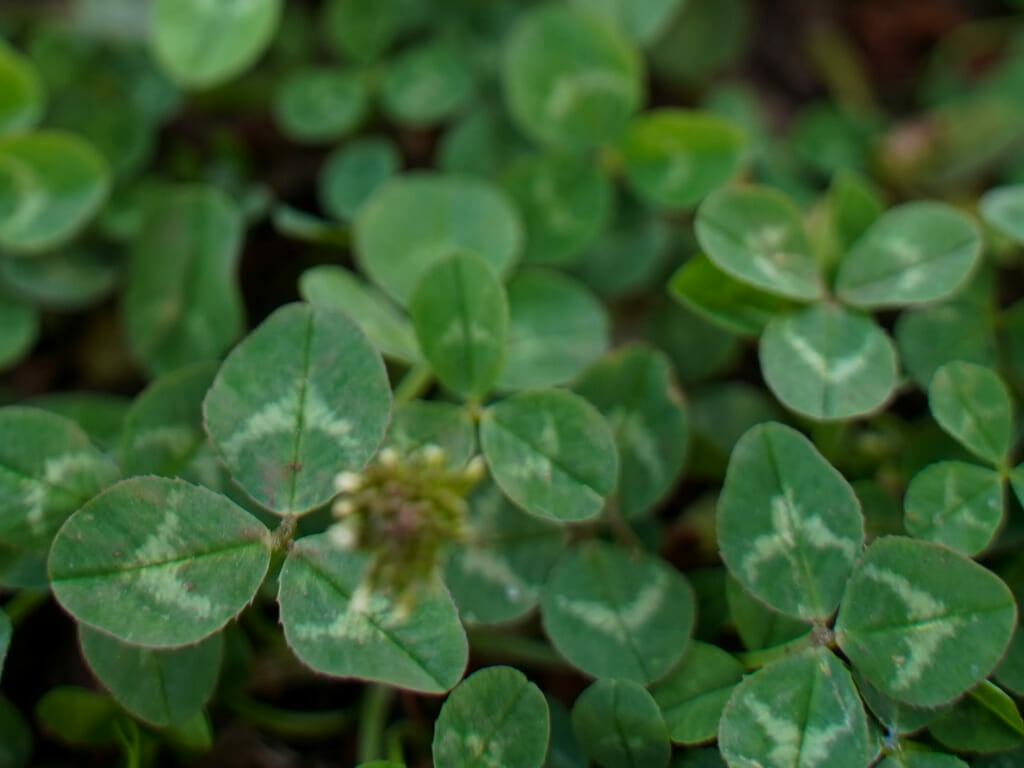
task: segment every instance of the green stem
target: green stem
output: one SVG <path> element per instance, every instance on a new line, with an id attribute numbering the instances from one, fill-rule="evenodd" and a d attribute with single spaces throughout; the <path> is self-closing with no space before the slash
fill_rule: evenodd
<path id="1" fill-rule="evenodd" d="M 3 607 L 14 627 L 18 626 L 39 607 L 46 602 L 50 594 L 49 590 L 41 589 L 22 589 L 7 603 Z"/>
<path id="2" fill-rule="evenodd" d="M 738 654 L 737 657 L 748 670 L 756 670 L 772 662 L 798 653 L 815 645 L 817 638 L 814 631 L 788 642 L 769 648 Z"/>
<path id="3" fill-rule="evenodd" d="M 431 368 L 425 363 L 418 363 L 409 369 L 405 375 L 394 389 L 394 399 L 396 403 L 409 402 L 416 399 L 428 389 L 433 380 L 433 374 Z"/>
<path id="4" fill-rule="evenodd" d="M 549 646 L 543 642 L 502 631 L 478 627 L 466 631 L 473 652 L 528 666 L 563 670 L 567 668 L 567 662 Z"/>
<path id="5" fill-rule="evenodd" d="M 234 693 L 226 699 L 227 706 L 236 714 L 248 723 L 260 729 L 264 729 L 278 736 L 308 740 L 314 740 L 332 737 L 350 725 L 352 718 L 351 710 L 338 709 L 310 712 L 302 712 L 282 709 L 261 702 L 239 693 Z"/>
<path id="6" fill-rule="evenodd" d="M 394 724 L 385 731 L 384 739 L 386 744 L 387 758 L 390 761 L 402 765 L 406 762 L 402 743 L 408 721 L 401 721 Z"/>
<path id="7" fill-rule="evenodd" d="M 831 24 L 818 24 L 811 29 L 806 40 L 806 46 L 810 57 L 836 102 L 850 109 L 861 111 L 873 109 L 876 101 L 874 93 L 862 62 L 855 48 L 839 28 Z"/>
<path id="8" fill-rule="evenodd" d="M 372 684 L 366 689 L 360 708 L 357 747 L 357 762 L 362 763 L 385 758 L 384 742 L 384 730 L 396 691 L 392 687 L 380 684 Z"/>

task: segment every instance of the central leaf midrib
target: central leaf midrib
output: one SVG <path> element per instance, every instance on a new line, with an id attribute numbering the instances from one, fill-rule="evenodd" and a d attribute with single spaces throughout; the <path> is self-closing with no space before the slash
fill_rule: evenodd
<path id="1" fill-rule="evenodd" d="M 392 634 L 378 623 L 372 615 L 365 613 L 358 614 L 396 649 L 416 665 L 439 689 L 444 690 L 447 686 L 426 666 L 426 662 L 422 660 Z M 339 584 L 335 579 L 333 574 L 314 563 L 312 553 L 300 553 L 297 557 L 301 558 L 302 563 L 313 573 L 317 575 L 338 594 L 344 598 L 347 605 L 351 600 L 351 594 L 343 584 Z"/>
<path id="2" fill-rule="evenodd" d="M 72 582 L 82 579 L 90 579 L 108 577 L 115 577 L 120 575 L 150 568 L 158 568 L 166 566 L 185 563 L 205 558 L 254 547 L 265 549 L 263 542 L 256 540 L 237 543 L 219 548 L 184 554 L 178 556 L 157 561 L 131 563 L 126 561 L 124 568 L 111 568 L 107 567 L 76 571 L 64 576 L 55 576 L 51 573 L 51 582 Z"/>
<path id="3" fill-rule="evenodd" d="M 571 480 L 581 485 L 603 500 L 604 494 L 599 491 L 587 480 L 583 479 L 554 456 L 550 455 L 539 448 L 532 442 L 502 423 L 492 416 L 491 423 L 511 438 L 524 445 L 533 452 L 545 458 L 552 466 Z"/>
<path id="4" fill-rule="evenodd" d="M 294 509 L 299 470 L 299 459 L 301 452 L 303 432 L 305 425 L 306 405 L 309 376 L 309 372 L 315 315 L 313 309 L 308 309 L 306 313 L 306 319 L 300 368 L 299 386 L 294 438 L 291 453 L 291 460 L 288 466 L 288 500 L 286 511 L 290 512 Z"/>

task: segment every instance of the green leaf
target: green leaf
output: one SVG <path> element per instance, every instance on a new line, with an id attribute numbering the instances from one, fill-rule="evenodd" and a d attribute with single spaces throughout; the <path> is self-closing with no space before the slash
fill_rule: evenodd
<path id="1" fill-rule="evenodd" d="M 742 437 L 733 449 L 717 509 L 718 541 L 725 564 L 744 587 L 775 610 L 804 619 L 828 619 L 835 610 L 864 540 L 863 518 L 857 498 L 847 481 L 833 468 L 808 439 L 794 429 L 775 422 L 755 426 Z"/>
<path id="2" fill-rule="evenodd" d="M 399 0 L 376 0 L 370 4 L 362 0 L 327 0 L 323 7 L 322 25 L 327 42 L 332 44 L 337 53 L 367 63 L 375 61 L 386 51 L 396 34 L 401 30 L 403 5 L 409 5 Z"/>
<path id="3" fill-rule="evenodd" d="M 610 298 L 633 294 L 647 287 L 660 278 L 660 270 L 668 255 L 671 232 L 669 225 L 656 211 L 621 192 L 615 205 L 616 216 L 610 227 L 592 244 L 586 248 L 581 261 L 572 269 L 590 288 L 603 297 Z"/>
<path id="4" fill-rule="evenodd" d="M 6 768 L 27 768 L 32 752 L 33 731 L 20 712 L 7 698 L 0 696 L 0 764 Z"/>
<path id="5" fill-rule="evenodd" d="M 766 187 L 732 187 L 719 190 L 708 196 L 697 212 L 694 228 L 701 247 L 715 266 L 738 280 L 772 294 L 801 301 L 814 301 L 824 296 L 824 284 L 803 225 L 800 210 L 782 193 Z"/>
<path id="6" fill-rule="evenodd" d="M 274 93 L 273 110 L 275 119 L 285 136 L 297 142 L 314 144 L 330 142 L 354 131 L 367 116 L 370 105 L 370 95 L 367 82 L 362 73 L 338 67 L 317 66 L 291 70 Z"/>
<path id="7" fill-rule="evenodd" d="M 602 679 L 591 684 L 577 699 L 572 710 L 573 728 L 582 747 L 592 760 L 603 768 L 667 768 L 671 753 L 668 731 L 657 705 L 650 693 L 636 683 L 626 680 Z"/>
<path id="8" fill-rule="evenodd" d="M 47 95 L 43 81 L 30 60 L 23 56 L 5 42 L 0 40 L 0 134 L 17 133 L 29 130 L 37 125 L 43 114 Z"/>
<path id="9" fill-rule="evenodd" d="M 80 391 L 54 391 L 35 397 L 26 402 L 26 405 L 46 410 L 74 421 L 87 433 L 96 445 L 110 453 L 115 453 L 119 445 L 124 421 L 131 403 L 128 398 L 104 393 Z"/>
<path id="10" fill-rule="evenodd" d="M 30 133 L 0 137 L 0 247 L 8 251 L 30 254 L 52 249 L 75 235 L 98 211 L 108 195 L 110 184 L 110 172 L 105 160 L 89 143 L 74 135 L 56 131 L 38 131 Z"/>
<path id="11" fill-rule="evenodd" d="M 315 306 L 344 312 L 357 323 L 373 344 L 387 357 L 407 363 L 420 361 L 421 356 L 411 323 L 393 302 L 381 292 L 344 268 L 332 265 L 321 265 L 308 269 L 302 273 L 299 282 L 299 292 L 304 299 Z"/>
<path id="12" fill-rule="evenodd" d="M 505 666 L 494 666 L 479 670 L 462 681 L 449 695 L 435 723 L 432 752 L 435 765 L 453 768 L 474 768 L 493 765 L 505 768 L 540 768 L 544 762 L 550 731 L 548 705 L 541 691 L 518 670 Z"/>
<path id="13" fill-rule="evenodd" d="M 317 671 L 341 677 L 353 677 L 429 693 L 440 693 L 453 687 L 461 677 L 467 662 L 467 642 L 453 602 L 439 581 L 421 586 L 412 609 L 400 608 L 391 597 L 381 592 L 367 592 L 362 580 L 370 556 L 336 549 L 325 534 L 300 539 L 291 547 L 280 577 L 280 616 L 287 642 L 299 659 Z"/>
<path id="14" fill-rule="evenodd" d="M 986 548 L 994 536 L 1003 516 L 1003 482 L 999 472 L 962 461 L 943 461 L 930 465 L 913 477 L 907 488 L 904 500 L 904 522 L 907 532 L 916 538 L 938 542 L 969 556 L 977 554 Z"/>
<path id="15" fill-rule="evenodd" d="M 0 609 L 0 673 L 2 673 L 13 630 L 11 622 L 6 612 Z"/>
<path id="16" fill-rule="evenodd" d="M 381 103 L 385 112 L 397 123 L 413 127 L 421 127 L 435 124 L 449 117 L 471 97 L 475 86 L 474 69 L 466 59 L 465 45 L 454 39 L 439 38 L 405 49 L 386 65 L 380 88 Z"/>
<path id="17" fill-rule="evenodd" d="M 719 720 L 734 687 L 743 677 L 744 667 L 735 657 L 713 645 L 693 640 L 680 661 L 669 674 L 650 689 L 663 714 L 673 742 L 690 745 L 713 740 L 717 737 Z"/>
<path id="18" fill-rule="evenodd" d="M 346 143 L 332 151 L 325 159 L 319 171 L 317 185 L 318 199 L 324 212 L 337 220 L 346 221 L 354 218 L 362 206 L 380 186 L 398 172 L 402 163 L 401 156 L 393 143 L 383 137 L 365 137 Z"/>
<path id="19" fill-rule="evenodd" d="M 647 314 L 643 329 L 648 339 L 668 354 L 675 368 L 676 374 L 681 384 L 690 385 L 724 374 L 731 370 L 739 358 L 743 345 L 737 336 L 664 296 L 656 297 L 651 313 Z"/>
<path id="20" fill-rule="evenodd" d="M 990 226 L 1009 237 L 1019 244 L 1024 244 L 1024 184 L 999 187 L 987 191 L 980 199 L 978 204 L 980 213 L 985 222 Z"/>
<path id="21" fill-rule="evenodd" d="M 522 130 L 539 142 L 574 146 L 597 144 L 616 137 L 643 100 L 643 65 L 639 53 L 623 34 L 600 18 L 579 10 L 559 5 L 546 5 L 522 13 L 505 42 L 502 70 L 503 89 L 509 111 Z"/>
<path id="22" fill-rule="evenodd" d="M 905 750 L 887 755 L 878 766 L 878 768 L 967 768 L 968 764 L 953 755 L 942 753 Z"/>
<path id="23" fill-rule="evenodd" d="M 205 89 L 221 84 L 237 76 L 254 64 L 268 45 L 276 32 L 284 5 L 283 0 L 232 0 L 228 2 L 210 3 L 205 0 L 155 0 L 150 19 L 150 37 L 154 55 L 169 77 L 181 86 L 190 89 Z"/>
<path id="24" fill-rule="evenodd" d="M 488 392 L 497 378 L 503 364 L 508 330 L 508 304 L 504 288 L 488 264 L 474 253 L 460 253 L 435 262 L 422 273 L 409 299 L 409 312 L 420 348 L 440 381 L 450 390 L 463 397 L 480 397 Z"/>
<path id="25" fill-rule="evenodd" d="M 744 680 L 733 692 L 720 723 L 719 746 L 726 761 L 732 768 L 757 765 L 766 768 L 815 768 L 820 765 L 835 768 L 865 768 L 876 754 L 869 735 L 866 715 L 849 672 L 835 656 L 823 647 L 816 649 L 772 663 Z"/>
<path id="26" fill-rule="evenodd" d="M 590 156 L 564 152 L 555 154 L 537 154 L 524 156 L 512 162 L 502 173 L 502 185 L 518 207 L 523 220 L 526 236 L 523 259 L 526 263 L 547 264 L 566 264 L 577 260 L 583 250 L 596 239 L 607 226 L 612 214 L 614 200 L 612 183 Z"/>
<path id="27" fill-rule="evenodd" d="M 856 172 L 844 169 L 837 172 L 833 177 L 828 192 L 827 202 L 829 215 L 837 242 L 837 249 L 841 255 L 847 252 L 853 244 L 883 213 L 884 205 L 879 190 L 867 179 Z"/>
<path id="28" fill-rule="evenodd" d="M 748 592 L 735 577 L 730 575 L 725 586 L 728 613 L 733 625 L 743 644 L 748 650 L 755 651 L 780 645 L 808 633 L 812 629 L 810 624 L 774 610 Z"/>
<path id="29" fill-rule="evenodd" d="M 0 498 L 4 499 L 0 514 L 0 537 L 6 545 L 26 549 L 45 551 L 58 528 L 68 516 L 118 477 L 118 469 L 73 421 L 49 412 L 22 406 L 0 408 Z"/>
<path id="30" fill-rule="evenodd" d="M 606 418 L 614 433 L 619 456 L 618 498 L 621 514 L 632 517 L 648 509 L 667 494 L 680 474 L 686 456 L 689 437 L 689 421 L 681 393 L 677 387 L 671 365 L 664 353 L 646 346 L 632 345 L 618 349 L 595 365 L 576 381 L 574 389 L 597 407 Z"/>
<path id="31" fill-rule="evenodd" d="M 165 476 L 188 475 L 192 464 L 205 453 L 206 439 L 202 419 L 202 401 L 215 376 L 218 366 L 215 361 L 195 364 L 163 376 L 153 382 L 135 399 L 125 419 L 119 454 L 121 465 L 126 475 L 156 474 Z"/>
<path id="32" fill-rule="evenodd" d="M 825 304 L 812 306 L 794 314 L 776 317 L 766 327 L 759 346 L 759 355 L 763 375 L 770 390 L 789 409 L 818 420 L 847 419 L 876 411 L 886 403 L 897 384 L 897 360 L 895 348 L 890 338 L 870 317 L 838 306 Z"/>
<path id="33" fill-rule="evenodd" d="M 984 753 L 1001 752 L 1019 746 L 1024 740 L 1024 722 L 1013 699 L 999 688 L 988 681 L 984 681 L 960 699 L 946 712 L 932 722 L 929 727 L 929 732 L 937 741 L 953 751 Z"/>
<path id="34" fill-rule="evenodd" d="M 223 652 L 223 638 L 219 633 L 197 644 L 173 649 L 152 649 L 124 643 L 106 634 L 80 625 L 80 640 L 85 659 L 92 671 L 120 704 L 133 714 L 154 725 L 165 726 L 182 724 L 200 711 L 213 692 L 219 674 Z"/>
<path id="35" fill-rule="evenodd" d="M 178 186 L 169 188 L 149 201 L 129 259 L 127 281 L 123 296 L 124 317 L 131 349 L 152 373 L 161 374 L 194 362 L 220 357 L 244 331 L 244 309 L 236 274 L 243 243 L 243 223 L 241 211 L 221 192 L 212 186 Z"/>
<path id="36" fill-rule="evenodd" d="M 670 280 L 669 287 L 671 295 L 685 307 L 713 324 L 735 334 L 754 337 L 759 336 L 770 321 L 777 316 L 791 311 L 796 305 L 788 299 L 758 289 L 733 277 L 720 269 L 702 253 L 690 259 L 674 273 Z"/>
<path id="37" fill-rule="evenodd" d="M 894 306 L 931 301 L 950 295 L 962 285 L 981 257 L 982 239 L 978 228 L 970 218 L 948 204 L 929 201 L 917 201 L 902 205 L 883 214 L 854 244 L 842 260 L 836 280 L 836 290 L 841 299 L 853 305 L 868 308 Z"/>
<path id="38" fill-rule="evenodd" d="M 34 347 L 40 332 L 40 319 L 38 311 L 30 304 L 0 292 L 0 369 L 6 368 L 20 361 Z"/>
<path id="39" fill-rule="evenodd" d="M 615 485 L 618 468 L 618 458 L 613 434 L 601 414 L 581 397 L 562 390 L 536 390 L 515 395 L 486 408 L 480 422 L 480 443 L 494 479 L 508 497 L 527 512 L 560 521 L 578 521 L 598 515 Z"/>
<path id="40" fill-rule="evenodd" d="M 338 312 L 304 304 L 291 304 L 278 309 L 250 334 L 227 356 L 203 404 L 208 435 L 236 481 L 254 498 L 279 514 L 300 514 L 326 503 L 335 493 L 333 478 L 338 472 L 361 470 L 381 442 L 391 415 L 391 393 L 381 358 L 352 321 Z"/>
<path id="41" fill-rule="evenodd" d="M 112 746 L 120 743 L 119 737 L 120 727 L 129 719 L 111 697 L 94 691 L 72 686 L 59 686 L 49 690 L 37 703 L 35 710 L 36 718 L 44 729 L 56 735 L 59 740 L 73 746 L 90 747 Z"/>
<path id="42" fill-rule="evenodd" d="M 720 481 L 724 476 L 730 454 L 736 442 L 750 428 L 759 423 L 781 418 L 783 414 L 768 394 L 762 389 L 741 381 L 723 381 L 696 391 L 691 396 L 690 410 L 693 441 L 688 468 L 690 473 Z"/>
<path id="43" fill-rule="evenodd" d="M 348 226 L 324 218 L 285 204 L 276 204 L 271 211 L 271 220 L 275 230 L 287 238 L 320 246 L 348 248 L 351 237 Z"/>
<path id="44" fill-rule="evenodd" d="M 997 465 L 1003 461 L 1010 447 L 1013 416 L 1011 399 L 1008 389 L 996 372 L 986 367 L 961 361 L 945 364 L 935 372 L 928 389 L 929 406 L 934 418 L 945 431 L 982 459 Z"/>
<path id="45" fill-rule="evenodd" d="M 441 448 L 444 452 L 446 461 L 450 467 L 463 467 L 473 455 L 476 445 L 475 424 L 466 409 L 450 403 L 428 400 L 416 400 L 397 404 L 383 445 L 393 447 L 402 455 L 408 455 L 432 445 Z"/>
<path id="46" fill-rule="evenodd" d="M 883 537 L 872 543 L 851 577 L 843 598 L 835 628 L 837 642 L 852 664 L 868 681 L 892 698 L 915 705 L 933 707 L 957 697 L 992 671 L 1010 641 L 1017 613 L 1012 593 L 998 577 L 962 555 L 938 544 L 897 537 Z"/>
<path id="47" fill-rule="evenodd" d="M 731 179 L 741 169 L 746 147 L 746 139 L 742 131 L 730 121 L 710 113 L 664 108 L 646 112 L 631 123 L 620 144 L 627 181 L 639 196 L 654 205 L 667 208 L 685 209 L 695 205 L 711 192 Z"/>
<path id="48" fill-rule="evenodd" d="M 565 548 L 565 535 L 561 526 L 525 513 L 506 499 L 495 485 L 489 483 L 471 498 L 465 541 L 462 546 L 450 548 L 444 572 L 444 580 L 457 604 L 461 618 L 465 621 L 491 623 L 510 621 L 520 617 L 537 605 L 542 588 L 554 564 Z"/>
<path id="49" fill-rule="evenodd" d="M 953 300 L 908 310 L 900 314 L 895 327 L 895 335 L 899 349 L 900 359 L 907 371 L 922 388 L 927 388 L 936 370 L 947 362 L 958 360 L 989 366 L 997 365 L 999 356 L 993 321 L 993 313 L 990 308 L 961 294 Z M 1014 325 L 1011 315 L 1007 317 L 1006 330 L 1014 337 Z"/>
<path id="50" fill-rule="evenodd" d="M 685 5 L 685 0 L 573 0 L 574 4 L 600 15 L 623 30 L 639 43 L 651 43 L 660 35 L 671 22 L 681 7 Z"/>
<path id="51" fill-rule="evenodd" d="M 439 142 L 437 153 L 437 166 L 445 172 L 490 177 L 499 175 L 509 163 L 529 150 L 529 146 L 500 105 L 483 102 L 473 106 L 444 133 Z"/>
<path id="52" fill-rule="evenodd" d="M 392 297 L 404 305 L 422 274 L 436 261 L 458 252 L 473 251 L 483 258 L 497 273 L 503 274 L 512 266 L 518 256 L 522 238 L 522 229 L 515 210 L 503 193 L 483 180 L 430 173 L 416 173 L 395 177 L 379 188 L 360 210 L 355 223 L 356 256 L 363 271 Z"/>
<path id="53" fill-rule="evenodd" d="M 610 319 L 604 305 L 579 282 L 560 273 L 539 268 L 521 270 L 508 284 L 509 318 L 508 348 L 503 369 L 498 381 L 499 389 L 514 390 L 552 386 L 569 381 L 598 359 L 609 346 Z"/>
<path id="54" fill-rule="evenodd" d="M 891 736 L 899 736 L 913 733 L 922 729 L 948 709 L 949 705 L 936 708 L 915 707 L 896 700 L 888 696 L 869 683 L 855 670 L 853 674 L 854 680 L 863 699 L 870 711 Z"/>
<path id="55" fill-rule="evenodd" d="M 542 616 L 545 630 L 557 649 L 573 664 L 590 675 L 631 681 L 645 685 L 661 677 L 671 669 L 685 650 L 695 619 L 693 591 L 683 576 L 659 558 L 652 555 L 633 556 L 612 544 L 592 541 L 567 551 L 554 568 L 542 593 Z"/>
<path id="56" fill-rule="evenodd" d="M 153 647 L 173 647 L 194 643 L 221 628 L 252 600 L 268 569 L 270 558 L 270 534 L 261 523 L 223 496 L 184 481 L 153 477 L 138 477 L 122 481 L 88 502 L 65 523 L 55 538 L 49 557 L 49 571 L 55 599 L 78 620 L 129 643 Z"/>
<path id="57" fill-rule="evenodd" d="M 543 768 L 589 768 L 589 762 L 573 732 L 571 718 L 569 711 L 561 701 L 548 695 L 547 700 L 549 708 L 551 731 L 547 757 Z"/>
<path id="58" fill-rule="evenodd" d="M 12 258 L 0 260 L 0 278 L 23 297 L 47 307 L 62 310 L 82 309 L 94 304 L 112 292 L 119 277 L 120 267 L 119 254 L 106 248 L 94 247 L 73 247 L 32 258 Z"/>

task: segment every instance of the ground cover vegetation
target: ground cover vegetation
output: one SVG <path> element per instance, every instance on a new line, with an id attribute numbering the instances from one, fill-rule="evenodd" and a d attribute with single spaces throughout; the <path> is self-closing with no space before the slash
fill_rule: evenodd
<path id="1" fill-rule="evenodd" d="M 4 3 L 0 30 L 0 767 L 95 765 L 324 766 L 476 768 L 996 768 L 1024 763 L 1024 639 L 1018 636 L 1017 597 L 1024 593 L 1024 467 L 1018 447 L 1024 362 L 1024 3 L 914 0 L 814 3 L 737 0 L 79 0 Z"/>

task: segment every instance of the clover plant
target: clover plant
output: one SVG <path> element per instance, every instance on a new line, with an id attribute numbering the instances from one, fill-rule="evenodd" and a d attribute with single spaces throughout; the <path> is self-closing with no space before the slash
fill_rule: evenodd
<path id="1" fill-rule="evenodd" d="M 990 768 L 1024 761 L 1024 638 L 1018 632 L 1018 598 L 1024 596 L 1024 482 L 1017 400 L 1024 395 L 1022 5 L 997 18 L 975 9 L 933 44 L 929 63 L 864 35 L 877 8 L 791 19 L 781 5 L 742 0 L 308 0 L 72 0 L 61 4 L 13 4 L 0 19 L 0 766 L 266 764 L 463 768 Z M 887 76 L 905 56 L 915 82 Z"/>

